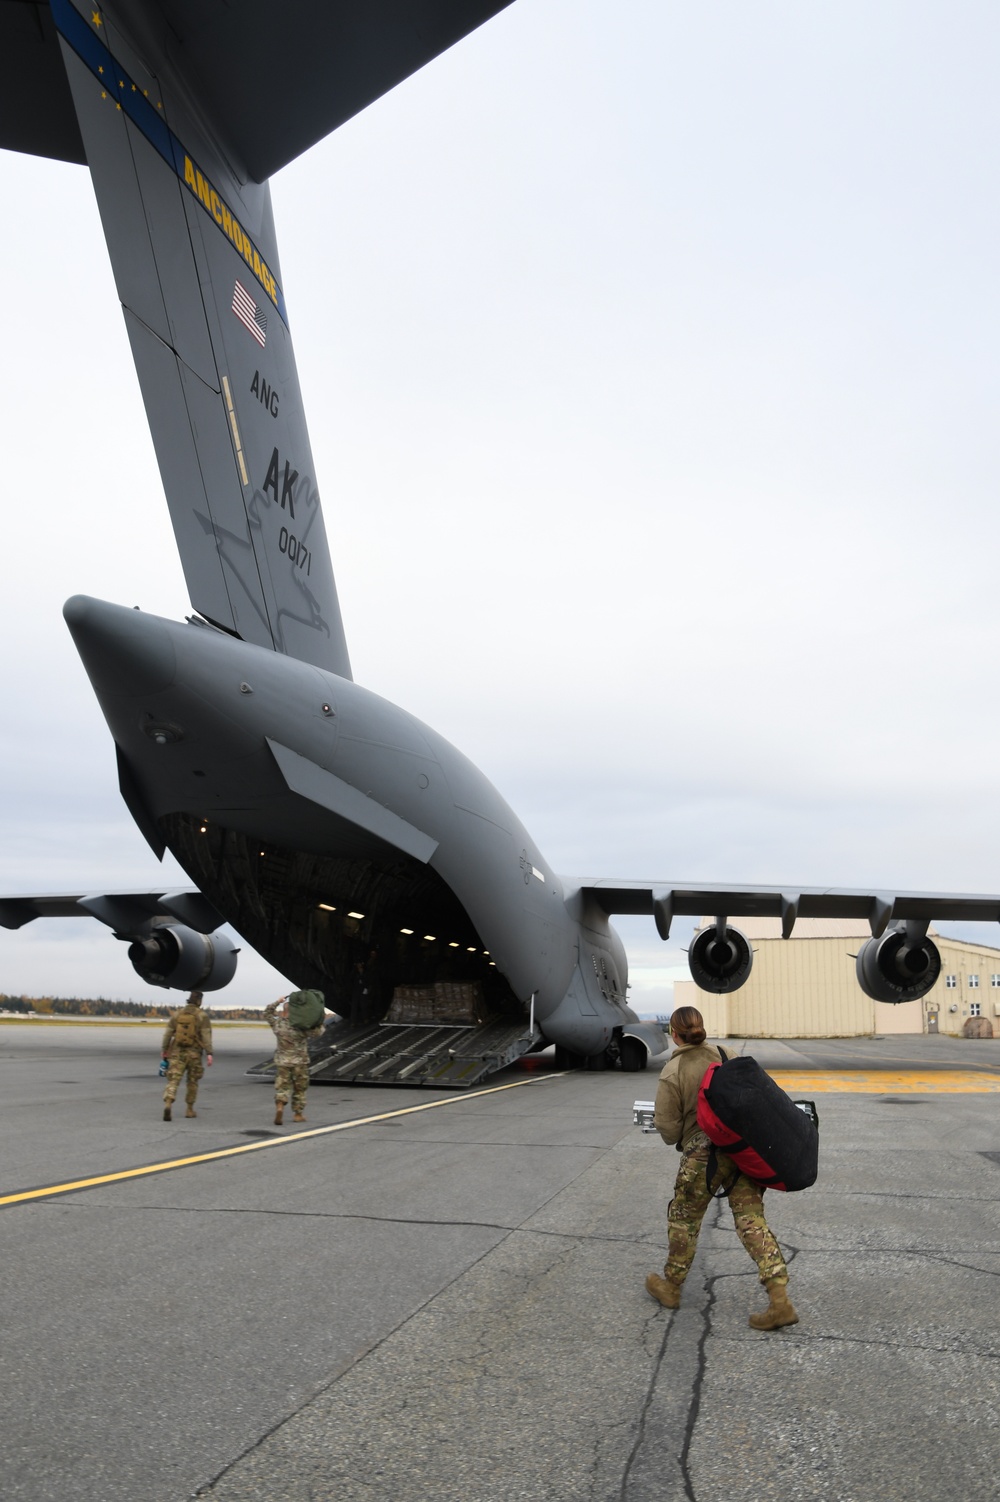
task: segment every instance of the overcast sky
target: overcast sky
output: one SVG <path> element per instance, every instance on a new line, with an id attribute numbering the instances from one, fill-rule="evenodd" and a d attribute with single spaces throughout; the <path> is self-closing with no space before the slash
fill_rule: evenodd
<path id="1" fill-rule="evenodd" d="M 1000 13 L 993 0 L 842 0 L 836 5 L 787 0 L 516 0 L 512 7 L 284 171 L 273 182 L 283 279 L 356 679 L 427 721 L 471 756 L 507 797 L 556 869 L 573 875 L 978 891 L 1000 890 L 998 610 L 998 52 Z M 0 743 L 0 891 L 85 891 L 187 882 L 176 865 L 158 866 L 118 798 L 112 742 L 60 614 L 77 590 L 180 619 L 189 609 L 88 175 L 84 169 L 0 153 L 6 224 L 2 423 L 5 460 Z M 77 920 L 0 933 L 0 992 L 156 998 L 104 928 Z M 639 1009 L 666 1007 L 684 957 L 645 921 L 622 922 Z M 288 986 L 249 952 L 223 1001 L 259 1005 Z"/>

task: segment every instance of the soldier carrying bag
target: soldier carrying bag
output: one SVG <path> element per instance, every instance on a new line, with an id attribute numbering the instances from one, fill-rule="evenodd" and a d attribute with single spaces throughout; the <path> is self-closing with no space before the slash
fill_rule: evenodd
<path id="1" fill-rule="evenodd" d="M 818 1116 L 813 1102 L 794 1102 L 754 1060 L 748 1057 L 728 1058 L 721 1048 L 722 1062 L 710 1065 L 702 1079 L 697 1101 L 697 1122 L 712 1144 L 730 1156 L 740 1172 L 766 1188 L 791 1191 L 805 1189 L 816 1181 L 818 1170 Z M 717 1158 L 713 1149 L 707 1169 L 709 1190 L 717 1169 Z"/>
<path id="2" fill-rule="evenodd" d="M 324 994 L 317 990 L 308 989 L 290 993 L 288 997 L 288 1019 L 291 1025 L 303 1031 L 307 1031 L 319 1025 L 323 1020 L 325 1013 Z"/>

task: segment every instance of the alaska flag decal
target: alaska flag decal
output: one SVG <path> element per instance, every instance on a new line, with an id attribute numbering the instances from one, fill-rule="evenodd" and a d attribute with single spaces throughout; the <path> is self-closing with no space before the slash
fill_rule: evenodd
<path id="1" fill-rule="evenodd" d="M 69 0 L 51 0 L 52 16 L 59 32 L 101 86 L 102 96 L 117 109 L 125 112 L 159 154 L 170 166 L 246 262 L 249 272 L 256 278 L 287 326 L 283 294 L 266 262 L 238 219 L 183 145 L 166 124 L 159 100 L 154 104 L 110 52 L 98 33 L 104 23 L 99 10 L 92 10 L 89 25 Z"/>

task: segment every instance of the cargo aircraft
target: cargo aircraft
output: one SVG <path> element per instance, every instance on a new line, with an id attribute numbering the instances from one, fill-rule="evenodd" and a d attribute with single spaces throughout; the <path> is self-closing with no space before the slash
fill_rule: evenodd
<path id="1" fill-rule="evenodd" d="M 626 1003 L 627 958 L 609 917 L 648 913 L 665 941 L 675 915 L 714 914 L 689 948 L 690 971 L 704 989 L 724 994 L 746 982 L 753 952 L 732 919 L 777 914 L 788 938 L 798 916 L 867 917 L 872 935 L 857 957 L 857 978 L 869 997 L 891 1003 L 924 996 L 941 968 L 927 925 L 931 919 L 1000 920 L 1000 898 L 560 877 L 499 793 L 468 759 L 422 722 L 353 681 L 296 371 L 268 187 L 269 176 L 503 8 L 510 0 L 283 0 L 282 5 L 216 0 L 7 0 L 0 10 L 0 146 L 89 165 L 193 611 L 182 623 L 77 594 L 63 612 L 114 739 L 121 795 L 156 856 L 172 851 L 194 889 L 0 898 L 0 923 L 15 929 L 37 917 L 89 913 L 127 943 L 135 971 L 154 986 L 216 990 L 233 979 L 237 952 L 219 927 L 226 922 L 296 986 L 321 988 L 343 1018 L 328 1029 L 313 1069 L 329 1081 L 466 1086 L 519 1055 L 554 1043 L 563 1065 L 639 1069 L 666 1044 L 659 1026 L 639 1020 Z M 248 88 L 264 48 L 270 77 L 296 78 L 294 91 Z"/>

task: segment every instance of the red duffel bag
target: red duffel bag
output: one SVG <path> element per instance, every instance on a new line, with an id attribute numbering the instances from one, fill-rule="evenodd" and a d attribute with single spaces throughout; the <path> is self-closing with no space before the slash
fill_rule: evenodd
<path id="1" fill-rule="evenodd" d="M 697 1122 L 714 1146 L 727 1153 L 742 1173 L 768 1188 L 791 1191 L 805 1189 L 816 1181 L 818 1170 L 818 1118 L 813 1101 L 794 1102 L 752 1057 L 727 1057 L 721 1048 L 722 1062 L 710 1065 L 703 1077 L 698 1093 Z M 711 1154 L 708 1170 L 709 1187 L 716 1172 L 715 1153 Z"/>

